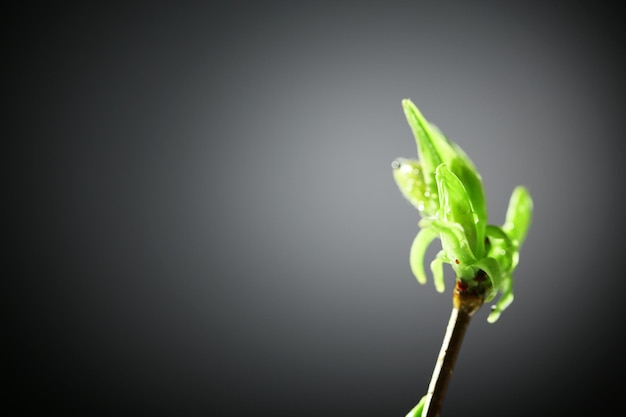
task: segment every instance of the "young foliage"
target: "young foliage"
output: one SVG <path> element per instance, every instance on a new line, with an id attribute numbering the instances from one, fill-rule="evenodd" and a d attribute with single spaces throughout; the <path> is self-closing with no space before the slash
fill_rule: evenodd
<path id="1" fill-rule="evenodd" d="M 418 159 L 397 158 L 392 164 L 394 179 L 403 196 L 417 209 L 421 217 L 419 224 L 421 229 L 414 240 L 410 250 L 410 267 L 418 282 L 425 284 L 427 280 L 424 268 L 424 259 L 428 246 L 439 236 L 442 248 L 430 265 L 436 290 L 441 293 L 445 289 L 443 267 L 444 262 L 450 264 L 456 275 L 457 286 L 484 295 L 486 301 L 490 301 L 499 293 L 502 293 L 487 320 L 491 323 L 497 321 L 501 313 L 513 302 L 513 272 L 519 261 L 519 252 L 531 222 L 533 202 L 526 188 L 519 186 L 514 190 L 510 200 L 505 222 L 501 227 L 488 224 L 486 199 L 481 178 L 473 163 L 461 148 L 450 140 L 434 125 L 428 122 L 411 100 L 406 99 L 402 101 L 404 112 L 417 143 Z"/>

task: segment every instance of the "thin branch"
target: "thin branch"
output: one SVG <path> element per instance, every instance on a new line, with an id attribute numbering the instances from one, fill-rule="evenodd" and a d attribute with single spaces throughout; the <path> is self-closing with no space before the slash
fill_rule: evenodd
<path id="1" fill-rule="evenodd" d="M 453 301 L 453 307 L 441 348 L 433 373 L 426 397 L 425 403 L 421 417 L 438 417 L 440 414 L 447 388 L 451 378 L 456 360 L 461 348 L 465 333 L 469 325 L 471 318 L 474 314 L 482 305 L 484 300 L 484 296 L 473 292 L 469 292 L 461 288 L 458 282 L 454 292 Z"/>

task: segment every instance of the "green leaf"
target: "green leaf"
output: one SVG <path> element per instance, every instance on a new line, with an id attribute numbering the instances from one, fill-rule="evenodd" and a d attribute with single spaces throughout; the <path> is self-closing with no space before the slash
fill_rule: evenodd
<path id="1" fill-rule="evenodd" d="M 426 186 L 423 175 L 423 171 L 421 163 L 416 160 L 401 158 L 397 158 L 392 164 L 394 180 L 405 198 L 419 211 L 422 217 L 435 216 L 439 204 L 436 189 L 431 192 L 430 188 Z"/>
<path id="2" fill-rule="evenodd" d="M 460 158 L 455 158 L 450 165 L 450 170 L 459 180 L 463 186 L 468 197 L 473 215 L 476 232 L 476 240 L 474 249 L 474 255 L 478 258 L 485 256 L 484 240 L 487 224 L 487 206 L 482 181 L 477 171 L 467 164 Z"/>
<path id="3" fill-rule="evenodd" d="M 448 223 L 455 223 L 461 226 L 463 230 L 472 252 L 475 258 L 477 251 L 477 233 L 476 224 L 478 219 L 477 215 L 474 211 L 470 198 L 464 185 L 458 177 L 442 164 L 436 169 L 436 175 L 439 197 L 440 213 L 439 218 Z M 451 253 L 447 248 L 446 253 Z"/>
<path id="4" fill-rule="evenodd" d="M 532 219 L 533 205 L 532 199 L 527 189 L 523 186 L 519 186 L 514 189 L 510 199 L 505 222 L 502 228 L 517 248 L 521 247 L 531 223 Z"/>
<path id="5" fill-rule="evenodd" d="M 426 396 L 423 396 L 419 402 L 405 417 L 421 417 L 425 403 L 426 399 Z"/>
<path id="6" fill-rule="evenodd" d="M 435 170 L 441 164 L 452 159 L 457 156 L 455 149 L 451 146 L 449 142 L 438 129 L 434 129 L 411 100 L 405 98 L 402 102 L 404 112 L 408 122 L 416 140 L 418 151 L 418 156 L 424 170 L 424 179 L 427 186 L 431 187 L 431 191 L 435 192 Z"/>
<path id="7" fill-rule="evenodd" d="M 486 235 L 489 239 L 490 243 L 490 247 L 487 256 L 491 257 L 497 260 L 503 272 L 505 271 L 511 273 L 517 263 L 518 255 L 518 251 L 509 237 L 502 228 L 494 225 L 488 225 L 486 229 Z"/>
<path id="8" fill-rule="evenodd" d="M 512 303 L 514 299 L 513 288 L 513 280 L 511 276 L 506 276 L 502 278 L 501 292 L 502 290 L 502 295 L 496 304 L 493 308 L 487 319 L 488 323 L 495 323 L 499 318 L 502 312 Z"/>
<path id="9" fill-rule="evenodd" d="M 446 257 L 445 252 L 442 250 L 437 253 L 430 265 L 431 271 L 433 275 L 434 285 L 437 292 L 442 293 L 445 291 L 445 282 L 444 277 L 443 262 L 446 261 Z"/>
<path id="10" fill-rule="evenodd" d="M 474 267 L 475 259 L 464 231 L 462 227 L 457 223 L 446 222 L 435 218 L 430 224 L 439 231 L 443 249 L 438 256 L 440 259 L 439 265 L 443 262 L 450 263 L 458 278 L 466 280 L 471 280 L 476 272 Z M 440 282 L 443 282 L 443 269 L 440 268 L 434 269 L 433 265 L 435 261 L 430 265 L 435 276 L 436 288 L 438 279 L 436 272 L 441 272 Z M 443 292 L 443 285 L 439 292 Z"/>
<path id="11" fill-rule="evenodd" d="M 437 230 L 428 227 L 421 230 L 420 231 L 414 240 L 410 250 L 410 267 L 417 280 L 422 284 L 426 284 L 427 280 L 424 270 L 424 259 L 427 249 L 431 243 L 439 234 Z"/>
<path id="12" fill-rule="evenodd" d="M 487 257 L 480 260 L 476 261 L 475 265 L 484 271 L 487 275 L 490 280 L 491 284 L 490 292 L 484 301 L 489 301 L 493 299 L 496 295 L 503 281 L 503 275 L 501 270 L 500 265 L 496 259 Z"/>

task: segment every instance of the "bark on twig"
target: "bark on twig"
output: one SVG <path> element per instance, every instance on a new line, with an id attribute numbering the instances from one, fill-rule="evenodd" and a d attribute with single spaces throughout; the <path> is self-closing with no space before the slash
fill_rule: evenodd
<path id="1" fill-rule="evenodd" d="M 463 342 L 464 336 L 471 319 L 475 312 L 479 310 L 484 301 L 484 294 L 467 291 L 458 282 L 455 289 L 453 299 L 453 307 L 440 352 L 433 373 L 426 397 L 424 408 L 422 413 L 422 417 L 438 417 L 440 414 L 447 388 L 453 373 L 454 366 Z"/>

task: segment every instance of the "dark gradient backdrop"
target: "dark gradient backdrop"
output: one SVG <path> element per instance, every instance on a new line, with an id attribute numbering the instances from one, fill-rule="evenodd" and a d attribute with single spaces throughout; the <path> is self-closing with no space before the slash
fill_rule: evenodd
<path id="1" fill-rule="evenodd" d="M 511 190 L 525 183 L 536 201 L 536 215 L 516 275 L 516 301 L 495 326 L 486 323 L 487 308 L 478 313 L 468 332 L 444 407 L 445 416 L 609 415 L 624 385 L 621 350 L 623 283 L 623 66 L 618 12 L 594 7 L 542 5 L 505 6 L 483 2 L 287 3 L 272 5 L 238 1 L 217 1 L 205 6 L 37 7 L 3 14 L 5 104 L 2 161 L 4 236 L 2 374 L 9 387 L 2 407 L 18 406 L 10 415 L 53 415 L 290 416 L 403 417 L 425 392 L 448 318 L 451 295 L 417 283 L 408 269 L 408 249 L 417 229 L 418 214 L 403 200 L 392 179 L 390 163 L 396 156 L 413 157 L 417 151 L 401 109 L 401 99 L 409 97 L 474 159 L 484 178 L 492 223 L 502 223 Z"/>

